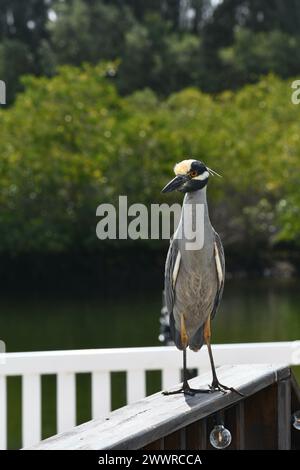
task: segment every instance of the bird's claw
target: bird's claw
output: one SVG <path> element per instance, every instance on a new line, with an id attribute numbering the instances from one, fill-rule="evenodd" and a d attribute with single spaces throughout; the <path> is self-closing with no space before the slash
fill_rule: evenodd
<path id="1" fill-rule="evenodd" d="M 235 389 L 236 388 L 226 386 L 217 381 L 218 382 L 214 382 L 210 385 L 209 386 L 210 392 L 216 392 L 218 391 L 223 393 L 224 394 L 231 392 L 235 393 L 241 396 L 242 397 L 244 397 L 244 395 L 240 392 Z"/>
<path id="2" fill-rule="evenodd" d="M 166 396 L 170 395 L 181 394 L 181 393 L 186 394 L 190 394 L 188 389 L 186 389 L 182 388 L 177 390 L 171 391 L 163 391 L 162 394 Z"/>
<path id="3" fill-rule="evenodd" d="M 191 388 L 188 384 L 184 384 L 182 388 L 177 390 L 171 391 L 163 391 L 162 394 L 167 396 L 170 395 L 178 394 L 182 393 L 182 394 L 190 396 L 194 396 L 199 393 L 210 393 L 210 389 L 195 389 Z"/>

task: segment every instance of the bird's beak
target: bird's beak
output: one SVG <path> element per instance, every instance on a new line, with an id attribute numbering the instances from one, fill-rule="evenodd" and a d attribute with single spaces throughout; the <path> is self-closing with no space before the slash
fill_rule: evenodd
<path id="1" fill-rule="evenodd" d="M 180 188 L 182 185 L 190 179 L 189 176 L 185 175 L 178 175 L 173 179 L 162 189 L 162 193 L 165 193 L 173 191 Z"/>

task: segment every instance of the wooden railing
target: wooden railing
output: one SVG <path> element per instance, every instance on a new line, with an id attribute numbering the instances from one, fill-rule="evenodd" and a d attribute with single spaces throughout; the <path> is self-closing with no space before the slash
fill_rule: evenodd
<path id="1" fill-rule="evenodd" d="M 126 348 L 66 351 L 54 351 L 0 354 L 0 449 L 5 449 L 7 445 L 7 398 L 6 377 L 11 376 L 22 376 L 22 445 L 26 447 L 33 445 L 41 440 L 41 425 L 42 419 L 41 396 L 41 377 L 50 374 L 56 375 L 56 394 L 57 432 L 61 433 L 74 427 L 77 421 L 76 412 L 76 374 L 85 373 L 91 373 L 91 402 L 92 418 L 100 418 L 106 416 L 111 410 L 111 372 L 126 372 L 126 402 L 130 404 L 146 397 L 146 371 L 156 370 L 161 372 L 160 388 L 165 389 L 177 383 L 180 379 L 182 356 L 174 347 L 147 347 L 145 348 Z M 213 346 L 216 365 L 270 362 L 291 365 L 300 364 L 300 341 L 291 342 L 230 344 Z M 206 347 L 198 353 L 188 352 L 188 361 L 189 367 L 195 369 L 196 373 L 202 374 L 210 369 Z"/>
<path id="2" fill-rule="evenodd" d="M 231 392 L 224 394 L 220 392 L 192 396 L 174 395 L 165 396 L 159 393 L 110 413 L 103 420 L 94 420 L 77 427 L 66 433 L 49 438 L 33 448 L 40 450 L 56 450 L 60 449 L 81 450 L 116 450 L 133 449 L 186 450 L 211 448 L 208 437 L 214 425 L 216 415 L 224 420 L 224 425 L 231 432 L 232 440 L 229 449 L 284 449 L 299 448 L 299 432 L 292 427 L 291 418 L 293 412 L 300 408 L 299 387 L 291 376 L 290 368 L 268 365 L 241 365 L 237 366 L 224 366 L 218 369 L 219 378 L 224 383 L 234 387 L 244 394 L 241 398 L 237 393 Z M 191 387 L 205 387 L 210 378 L 209 374 L 204 374 L 191 380 Z"/>

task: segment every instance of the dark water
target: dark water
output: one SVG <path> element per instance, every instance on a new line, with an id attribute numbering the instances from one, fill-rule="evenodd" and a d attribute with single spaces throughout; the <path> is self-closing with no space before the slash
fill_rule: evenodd
<path id="1" fill-rule="evenodd" d="M 143 346 L 158 345 L 158 319 L 161 306 L 161 292 L 143 294 L 139 293 L 124 298 L 103 300 L 94 295 L 81 297 L 74 295 L 67 298 L 55 297 L 18 297 L 0 300 L 0 339 L 5 341 L 8 352 L 17 351 Z M 213 342 L 219 343 L 226 342 L 266 341 L 296 340 L 300 338 L 300 281 L 233 281 L 227 282 L 222 303 L 213 325 Z M 8 389 L 9 447 L 20 447 L 20 378 L 8 378 Z M 55 378 L 50 376 L 42 379 L 43 433 L 43 437 L 53 434 L 55 430 Z M 77 401 L 78 423 L 90 419 L 90 377 L 86 373 L 78 376 L 78 392 Z M 125 377 L 121 374 L 112 374 L 113 407 L 121 406 L 125 401 L 124 391 Z M 153 392 L 160 387 L 159 378 L 155 372 L 147 375 L 147 390 Z"/>

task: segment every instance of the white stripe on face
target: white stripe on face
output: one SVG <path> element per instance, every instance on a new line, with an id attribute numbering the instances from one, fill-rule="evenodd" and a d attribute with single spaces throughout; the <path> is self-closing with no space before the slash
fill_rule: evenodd
<path id="1" fill-rule="evenodd" d="M 200 180 L 202 181 L 208 178 L 209 177 L 209 173 L 210 172 L 206 171 L 204 172 L 200 175 L 191 179 L 195 180 Z"/>

